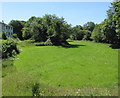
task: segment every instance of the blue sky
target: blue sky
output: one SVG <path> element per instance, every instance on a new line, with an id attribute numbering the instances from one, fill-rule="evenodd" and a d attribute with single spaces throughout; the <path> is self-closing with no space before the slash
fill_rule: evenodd
<path id="1" fill-rule="evenodd" d="M 110 2 L 4 2 L 6 3 L 2 3 L 2 19 L 3 19 L 5 23 L 9 23 L 9 21 L 13 19 L 16 20 L 27 20 L 32 16 L 42 17 L 43 15 L 48 14 L 55 14 L 60 17 L 62 17 L 63 16 L 68 23 L 74 25 L 72 26 L 78 25 L 82 25 L 89 21 L 94 21 L 92 22 L 98 23 L 102 22 L 107 16 L 106 17 L 106 12 L 109 8 L 110 4 L 111 6 Z"/>

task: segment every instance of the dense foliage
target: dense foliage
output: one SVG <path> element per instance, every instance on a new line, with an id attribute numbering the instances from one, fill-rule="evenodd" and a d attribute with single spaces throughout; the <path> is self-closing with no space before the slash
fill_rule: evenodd
<path id="1" fill-rule="evenodd" d="M 14 37 L 18 37 L 21 40 L 33 39 L 34 40 L 37 42 L 45 42 L 45 45 L 60 45 L 63 43 L 64 43 L 68 44 L 66 40 L 69 38 L 73 40 L 92 40 L 96 42 L 101 42 L 113 44 L 119 44 L 120 36 L 120 2 L 115 2 L 111 3 L 111 6 L 107 12 L 107 17 L 104 21 L 99 24 L 95 24 L 95 23 L 90 21 L 90 22 L 85 23 L 83 26 L 79 25 L 77 25 L 73 27 L 66 22 L 63 17 L 60 18 L 55 15 L 51 15 L 47 14 L 42 17 L 38 17 L 32 16 L 29 20 L 25 22 L 25 21 L 12 20 L 9 24 L 13 26 L 14 30 Z M 5 35 L 3 35 L 4 39 L 6 39 Z"/>
<path id="2" fill-rule="evenodd" d="M 22 28 L 24 27 L 25 21 L 13 20 L 11 20 L 9 24 L 10 25 L 13 27 L 13 31 L 17 36 L 20 40 L 23 40 L 22 33 Z"/>
<path id="3" fill-rule="evenodd" d="M 44 15 L 41 19 L 41 17 L 31 17 L 26 23 L 24 28 L 23 29 L 23 37 L 26 39 L 32 38 L 33 39 L 37 42 L 44 42 L 49 40 L 47 39 L 51 40 L 52 44 L 54 45 L 58 45 L 64 43 L 66 43 L 66 39 L 69 38 L 70 31 L 71 29 L 71 25 L 67 24 L 67 22 L 63 19 L 65 18 L 60 18 L 55 15 L 46 15 L 48 14 Z"/>
<path id="4" fill-rule="evenodd" d="M 84 26 L 76 25 L 76 26 L 72 28 L 72 34 L 70 36 L 71 39 L 76 40 L 92 40 L 96 42 L 101 42 L 113 44 L 118 46 L 119 45 L 120 35 L 120 2 L 114 2 L 110 4 L 112 5 L 111 6 L 107 12 L 107 17 L 104 21 L 99 24 L 96 24 L 92 22 L 88 22 L 83 25 Z"/>
<path id="5" fill-rule="evenodd" d="M 72 34 L 70 36 L 71 39 L 74 40 L 82 40 L 83 36 L 84 36 L 84 32 L 82 31 L 83 29 L 81 25 L 76 25 L 76 26 L 72 28 Z"/>
<path id="6" fill-rule="evenodd" d="M 31 30 L 34 22 L 35 22 L 36 18 L 37 17 L 33 16 L 25 23 L 23 30 L 22 28 L 23 37 L 25 40 L 28 39 L 30 39 L 32 35 L 31 32 L 33 31 Z"/>
<path id="7" fill-rule="evenodd" d="M 2 58 L 6 58 L 11 57 L 19 53 L 20 52 L 17 46 L 17 43 L 15 41 L 11 40 L 6 40 L 8 41 L 3 41 L 2 44 Z"/>
<path id="8" fill-rule="evenodd" d="M 92 22 L 86 22 L 88 23 L 84 24 L 83 28 L 81 25 L 76 25 L 76 26 L 72 28 L 72 32 L 70 36 L 70 39 L 75 40 L 92 40 L 91 37 L 91 33 L 93 30 L 95 26 L 96 25 Z"/>
<path id="9" fill-rule="evenodd" d="M 102 35 L 103 37 L 101 30 L 100 26 L 101 28 L 101 24 L 97 24 L 94 29 L 92 33 L 92 34 L 91 38 L 94 39 L 95 42 L 102 42 L 103 38 Z"/>
<path id="10" fill-rule="evenodd" d="M 95 26 L 95 28 L 92 33 L 92 37 L 91 37 L 94 41 L 98 42 L 102 42 L 114 44 L 117 45 L 115 44 L 119 45 L 120 35 L 120 2 L 115 2 L 111 3 L 112 6 L 110 8 L 107 12 L 107 17 L 108 15 L 107 19 L 106 19 L 100 24 Z"/>
<path id="11" fill-rule="evenodd" d="M 87 22 L 87 23 L 83 25 L 83 29 L 86 30 L 91 31 L 92 32 L 95 26 L 95 23 L 93 22 Z"/>

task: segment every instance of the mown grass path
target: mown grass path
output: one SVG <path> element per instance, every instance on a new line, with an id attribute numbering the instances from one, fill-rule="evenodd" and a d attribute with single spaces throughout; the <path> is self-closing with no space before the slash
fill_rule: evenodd
<path id="1" fill-rule="evenodd" d="M 15 71 L 9 74 L 3 78 L 3 94 L 6 95 L 30 95 L 32 94 L 31 89 L 31 87 L 35 81 L 39 82 L 41 84 L 41 88 L 45 88 L 50 90 L 51 89 L 53 93 L 49 94 L 51 95 L 55 95 L 54 90 L 58 88 L 62 89 L 64 91 L 63 89 L 81 89 L 86 87 L 89 88 L 101 88 L 116 89 L 112 91 L 111 92 L 105 92 L 104 89 L 102 94 L 104 95 L 107 93 L 107 95 L 112 94 L 116 94 L 118 79 L 118 50 L 116 49 L 111 49 L 108 44 L 95 43 L 91 42 L 83 41 L 75 41 L 69 43 L 72 44 L 76 45 L 76 47 L 66 48 L 68 47 L 52 46 L 31 46 L 22 48 L 22 52 L 15 58 L 17 58 L 14 62 Z M 73 95 L 77 95 L 75 94 L 73 93 Z"/>

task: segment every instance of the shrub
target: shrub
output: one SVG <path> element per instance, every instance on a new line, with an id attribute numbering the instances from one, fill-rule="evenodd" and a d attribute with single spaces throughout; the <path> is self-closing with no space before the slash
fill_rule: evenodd
<path id="1" fill-rule="evenodd" d="M 20 52 L 17 46 L 17 43 L 15 41 L 11 40 L 8 40 L 2 43 L 2 58 L 5 58 L 12 57 Z"/>
<path id="2" fill-rule="evenodd" d="M 3 32 L 2 35 L 2 39 L 6 40 L 7 38 L 6 32 Z"/>

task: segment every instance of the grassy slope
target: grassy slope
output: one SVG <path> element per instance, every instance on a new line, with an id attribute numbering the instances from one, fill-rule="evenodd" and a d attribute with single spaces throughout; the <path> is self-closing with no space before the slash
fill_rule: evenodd
<path id="1" fill-rule="evenodd" d="M 67 48 L 52 46 L 36 46 L 24 47 L 23 50 L 20 55 L 18 55 L 16 60 L 14 63 L 14 70 L 16 70 L 12 72 L 8 75 L 3 78 L 3 95 L 30 95 L 32 94 L 31 90 L 31 86 L 37 81 L 41 83 L 41 88 L 49 90 L 47 94 L 50 95 L 55 95 L 57 89 L 59 88 L 58 95 L 62 94 L 64 90 L 69 90 L 67 89 L 75 90 L 79 88 L 81 89 L 88 88 L 99 88 L 104 92 L 100 92 L 95 90 L 95 93 L 90 91 L 84 92 L 89 92 L 88 95 L 92 93 L 94 94 L 92 95 L 98 94 L 99 95 L 103 94 L 103 95 L 107 94 L 108 95 L 112 94 L 116 94 L 117 83 L 118 75 L 118 50 L 115 50 L 108 47 L 110 45 L 106 44 L 97 43 L 81 41 L 76 41 L 74 42 L 70 42 L 71 44 L 80 45 L 82 46 L 80 46 L 72 48 Z M 107 89 L 103 90 L 105 88 L 111 89 L 115 88 L 115 90 L 111 91 L 111 90 L 106 91 L 106 90 Z M 69 95 L 70 91 L 68 91 L 66 95 Z M 73 92 L 75 91 L 72 91 L 73 95 L 77 95 Z M 52 93 L 48 94 L 48 93 L 52 91 Z"/>

